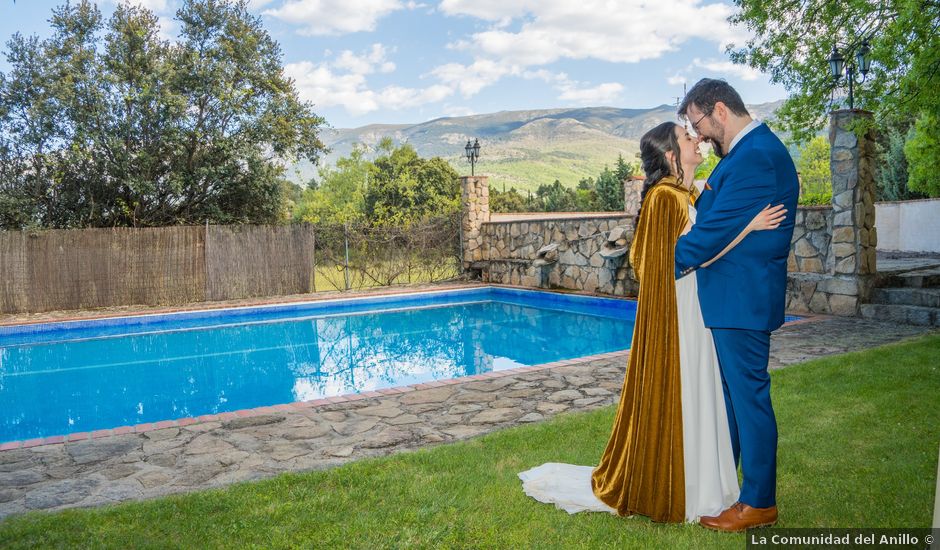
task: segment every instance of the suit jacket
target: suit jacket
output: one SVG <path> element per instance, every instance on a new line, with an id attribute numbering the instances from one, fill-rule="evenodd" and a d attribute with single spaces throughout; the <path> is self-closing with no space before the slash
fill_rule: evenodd
<path id="1" fill-rule="evenodd" d="M 675 253 L 677 278 L 697 269 L 700 305 L 706 326 L 712 328 L 730 328 L 771 331 L 783 324 L 786 292 L 787 262 L 794 225 L 799 187 L 795 166 L 785 146 L 764 123 L 743 137 L 718 164 L 708 179 L 710 190 L 705 190 L 696 202 L 697 221 L 690 232 L 678 240 Z M 788 211 L 784 222 L 775 230 L 751 232 L 744 240 L 720 259 L 706 268 L 696 269 L 702 264 L 714 257 L 730 243 L 763 208 L 772 204 L 783 204 Z"/>

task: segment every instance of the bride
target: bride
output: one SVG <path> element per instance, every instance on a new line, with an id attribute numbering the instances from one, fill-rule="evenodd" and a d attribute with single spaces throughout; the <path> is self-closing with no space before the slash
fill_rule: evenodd
<path id="1" fill-rule="evenodd" d="M 597 467 L 548 463 L 519 474 L 526 494 L 542 502 L 552 503 L 570 513 L 585 511 L 604 511 L 625 516 L 639 514 L 660 522 L 697 521 L 700 516 L 716 516 L 738 500 L 739 490 L 717 357 L 710 331 L 704 325 L 698 300 L 696 278 L 693 273 L 675 281 L 674 258 L 676 240 L 695 223 L 694 198 L 709 189 L 693 182 L 695 169 L 703 160 L 697 141 L 682 126 L 666 121 L 646 133 L 640 140 L 640 156 L 646 177 L 629 257 L 640 285 L 630 358 L 610 438 Z M 765 209 L 717 256 L 702 266 L 709 265 L 739 243 L 751 231 L 777 228 L 786 212 L 779 206 Z"/>

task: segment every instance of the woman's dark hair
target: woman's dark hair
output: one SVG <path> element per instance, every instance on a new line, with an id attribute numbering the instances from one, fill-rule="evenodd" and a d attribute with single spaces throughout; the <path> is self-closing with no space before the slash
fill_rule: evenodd
<path id="1" fill-rule="evenodd" d="M 680 150 L 675 131 L 678 125 L 672 122 L 664 122 L 645 133 L 640 140 L 640 156 L 642 167 L 646 178 L 641 193 L 639 206 L 634 223 L 635 230 L 638 226 L 643 203 L 649 190 L 653 185 L 664 177 L 672 175 L 672 166 L 665 153 L 672 151 L 676 162 L 677 177 L 680 183 L 685 178 L 680 161 Z"/>

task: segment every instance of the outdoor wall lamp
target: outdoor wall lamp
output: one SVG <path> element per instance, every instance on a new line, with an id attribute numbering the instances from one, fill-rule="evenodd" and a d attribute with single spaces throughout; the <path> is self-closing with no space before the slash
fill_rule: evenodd
<path id="1" fill-rule="evenodd" d="M 864 81 L 870 69 L 871 60 L 869 56 L 870 50 L 869 39 L 865 39 L 861 44 L 855 54 L 855 62 L 847 61 L 835 44 L 828 60 L 830 68 L 830 72 L 834 82 L 834 86 L 838 86 L 841 78 L 844 75 L 848 83 L 849 90 L 848 101 L 850 110 L 854 109 L 854 86 L 856 75 L 856 70 L 861 73 L 862 77 L 860 83 Z"/>
<path id="2" fill-rule="evenodd" d="M 465 149 L 466 158 L 471 165 L 471 176 L 474 176 L 474 169 L 476 160 L 479 158 L 480 150 L 481 147 L 479 143 L 478 139 L 474 139 L 472 144 L 468 139 Z"/>

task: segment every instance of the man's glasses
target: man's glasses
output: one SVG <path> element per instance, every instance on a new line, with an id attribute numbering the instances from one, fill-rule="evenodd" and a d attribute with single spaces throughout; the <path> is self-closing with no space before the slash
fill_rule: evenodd
<path id="1" fill-rule="evenodd" d="M 710 112 L 702 115 L 696 122 L 692 123 L 692 128 L 695 132 L 697 135 L 701 135 L 701 133 L 698 128 L 698 126 L 706 117 L 710 116 Z"/>

